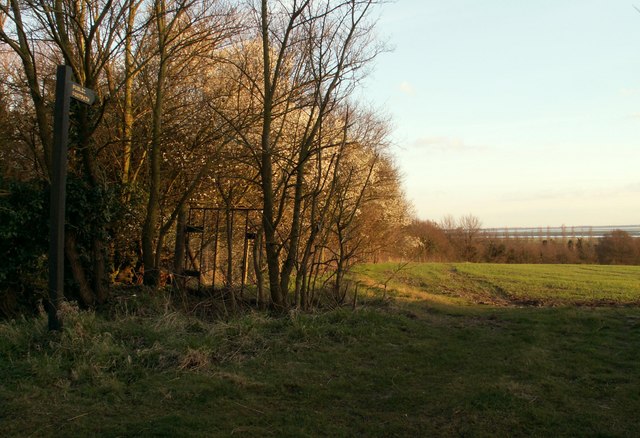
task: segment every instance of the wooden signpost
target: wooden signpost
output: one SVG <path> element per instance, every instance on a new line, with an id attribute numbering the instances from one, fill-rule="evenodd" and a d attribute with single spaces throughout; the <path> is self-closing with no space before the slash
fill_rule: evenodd
<path id="1" fill-rule="evenodd" d="M 64 239 L 67 163 L 67 157 L 70 99 L 72 98 L 87 105 L 93 104 L 95 100 L 95 92 L 71 81 L 71 67 L 64 65 L 59 65 L 57 69 L 54 115 L 53 150 L 53 172 L 50 190 L 50 236 L 49 259 L 49 292 L 50 302 L 48 308 L 48 324 L 49 330 L 61 330 L 62 322 L 57 313 L 60 303 L 64 296 Z"/>

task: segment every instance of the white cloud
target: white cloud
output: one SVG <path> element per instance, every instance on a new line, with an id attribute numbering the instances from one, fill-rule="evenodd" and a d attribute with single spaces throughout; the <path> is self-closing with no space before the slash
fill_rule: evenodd
<path id="1" fill-rule="evenodd" d="M 409 96 L 414 96 L 415 94 L 415 90 L 413 86 L 410 82 L 406 81 L 402 81 L 399 86 L 399 90 L 404 94 L 408 95 Z"/>
<path id="2" fill-rule="evenodd" d="M 640 191 L 640 182 L 633 182 L 633 183 L 603 187 L 598 189 L 590 188 L 549 188 L 541 190 L 525 191 L 527 190 L 505 192 L 499 199 L 506 202 L 520 201 L 525 202 L 543 201 L 552 200 L 587 201 L 594 202 L 605 199 L 612 199 L 620 197 L 631 196 L 636 197 Z"/>
<path id="3" fill-rule="evenodd" d="M 626 97 L 633 96 L 640 94 L 640 89 L 636 88 L 622 88 L 621 87 L 620 92 L 621 95 Z"/>
<path id="4" fill-rule="evenodd" d="M 631 183 L 624 186 L 622 189 L 623 192 L 638 193 L 640 193 L 640 181 L 632 183 Z"/>
<path id="5" fill-rule="evenodd" d="M 424 137 L 418 139 L 413 142 L 413 146 L 425 150 L 434 150 L 448 152 L 482 151 L 487 149 L 485 146 L 469 145 L 459 138 L 443 137 Z"/>

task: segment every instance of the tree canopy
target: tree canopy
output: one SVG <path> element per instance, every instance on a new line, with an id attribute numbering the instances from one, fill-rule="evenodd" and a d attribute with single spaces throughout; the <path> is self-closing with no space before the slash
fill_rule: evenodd
<path id="1" fill-rule="evenodd" d="M 12 218 L 2 224 L 3 257 L 12 259 L 16 268 L 0 275 L 0 289 L 5 303 L 43 298 L 42 270 L 27 274 L 18 266 L 46 258 L 46 195 L 52 171 L 52 116 L 56 65 L 69 64 L 76 82 L 97 92 L 97 102 L 90 108 L 72 104 L 70 138 L 68 198 L 65 250 L 69 276 L 66 296 L 90 307 L 108 300 L 110 288 L 127 268 L 137 280 L 156 288 L 168 274 L 178 286 L 187 262 L 196 263 L 199 251 L 211 244 L 183 247 L 190 206 L 221 208 L 228 224 L 214 239 L 226 239 L 227 259 L 236 257 L 233 209 L 250 208 L 260 212 L 251 257 L 258 290 L 269 292 L 261 298 L 277 309 L 312 306 L 320 288 L 340 297 L 345 273 L 354 262 L 379 255 L 396 229 L 407 221 L 408 208 L 401 189 L 399 173 L 389 152 L 388 122 L 350 96 L 384 47 L 374 34 L 376 0 L 317 1 L 313 0 L 242 2 L 218 0 L 87 0 L 25 1 L 10 0 L 0 6 L 0 185 L 3 214 Z M 230 265 L 223 284 L 236 294 Z M 33 281 L 15 282 L 26 275 Z M 31 206 L 27 214 L 19 203 Z"/>

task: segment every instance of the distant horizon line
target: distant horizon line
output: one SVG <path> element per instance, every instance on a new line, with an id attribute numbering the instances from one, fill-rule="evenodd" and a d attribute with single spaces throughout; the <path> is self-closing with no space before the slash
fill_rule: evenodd
<path id="1" fill-rule="evenodd" d="M 634 237 L 640 238 L 640 225 L 593 225 L 570 226 L 563 225 L 553 227 L 549 226 L 527 227 L 501 227 L 481 228 L 480 230 L 485 233 L 511 237 L 539 238 L 566 237 L 602 237 L 607 233 L 616 230 L 620 230 L 625 232 Z"/>
<path id="2" fill-rule="evenodd" d="M 640 228 L 640 224 L 610 225 L 569 225 L 561 224 L 563 225 L 552 226 L 548 225 L 542 226 L 511 226 L 489 227 L 481 227 L 482 230 L 486 230 L 527 229 L 551 229 L 574 228 L 585 229 L 589 228 L 598 229 L 615 229 Z"/>

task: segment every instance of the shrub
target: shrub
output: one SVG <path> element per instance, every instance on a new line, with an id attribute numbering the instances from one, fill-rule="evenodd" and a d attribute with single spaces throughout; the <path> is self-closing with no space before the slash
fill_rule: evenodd
<path id="1" fill-rule="evenodd" d="M 0 268 L 0 318 L 13 316 L 20 311 L 26 309 L 35 310 L 37 301 L 44 296 L 46 289 L 48 234 L 47 214 L 48 208 L 47 196 L 48 192 L 41 182 L 13 182 L 4 186 L 0 180 L 0 185 L 7 195 L 0 197 Z"/>
<path id="2" fill-rule="evenodd" d="M 628 233 L 622 230 L 613 230 L 602 237 L 596 247 L 596 251 L 599 263 L 604 264 L 610 264 L 627 265 L 640 264 L 640 250 L 639 246 L 633 237 Z"/>

